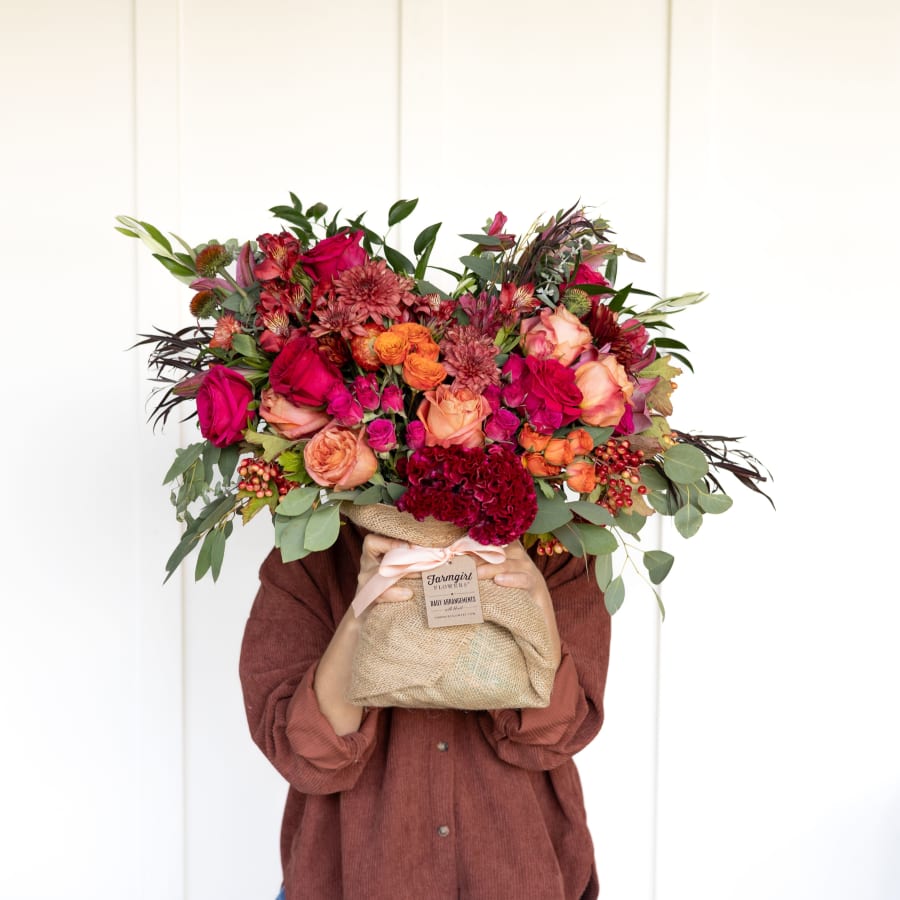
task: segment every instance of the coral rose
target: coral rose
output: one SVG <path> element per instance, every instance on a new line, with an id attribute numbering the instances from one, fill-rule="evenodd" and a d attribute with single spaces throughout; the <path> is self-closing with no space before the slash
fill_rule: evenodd
<path id="1" fill-rule="evenodd" d="M 541 453 L 533 452 L 529 452 L 524 454 L 522 458 L 523 464 L 530 474 L 534 476 L 550 476 L 557 475 L 561 470 L 559 466 L 551 465 L 546 461 Z"/>
<path id="2" fill-rule="evenodd" d="M 545 358 L 550 357 L 556 359 L 564 366 L 569 366 L 592 341 L 591 331 L 579 319 L 563 306 L 559 306 L 553 313 L 544 308 L 538 318 L 533 317 L 522 320 L 521 329 L 525 354 Z"/>
<path id="3" fill-rule="evenodd" d="M 317 433 L 304 447 L 304 460 L 307 473 L 318 484 L 324 487 L 334 487 L 339 490 L 349 489 L 365 483 L 374 475 L 378 467 L 377 458 L 367 443 L 364 429 L 353 430 L 332 423 Z"/>
<path id="4" fill-rule="evenodd" d="M 441 364 L 418 353 L 409 353 L 404 361 L 402 369 L 403 380 L 411 387 L 415 389 L 428 391 L 440 385 L 445 379 L 447 375 L 446 371 Z"/>
<path id="5" fill-rule="evenodd" d="M 545 435 L 533 429 L 531 425 L 526 423 L 519 434 L 518 441 L 521 447 L 527 451 L 532 452 L 542 452 L 551 440 L 550 435 Z"/>
<path id="6" fill-rule="evenodd" d="M 426 433 L 426 445 L 446 447 L 455 445 L 467 447 L 477 447 L 483 445 L 485 437 L 480 424 L 491 411 L 490 406 L 483 396 L 464 388 L 455 389 L 442 385 L 435 390 L 426 392 L 418 411 L 418 417 L 425 427 Z"/>
<path id="7" fill-rule="evenodd" d="M 580 494 L 589 494 L 596 486 L 596 472 L 594 463 L 587 461 L 576 461 L 571 463 L 566 467 L 567 485 L 574 491 Z"/>
<path id="8" fill-rule="evenodd" d="M 574 455 L 573 448 L 569 441 L 563 438 L 553 438 L 548 443 L 543 452 L 544 458 L 549 464 L 557 466 L 565 466 L 572 462 Z"/>
<path id="9" fill-rule="evenodd" d="M 599 426 L 615 426 L 622 418 L 631 399 L 634 387 L 625 370 L 618 362 L 614 356 L 608 356 L 596 362 L 586 362 L 575 370 L 575 381 L 583 396 L 580 418 L 588 424 Z"/>
<path id="10" fill-rule="evenodd" d="M 578 428 L 571 431 L 566 435 L 566 439 L 572 446 L 574 456 L 587 455 L 594 447 L 594 441 L 590 434 L 583 429 Z"/>
<path id="11" fill-rule="evenodd" d="M 203 377 L 196 399 L 200 433 L 215 446 L 224 447 L 238 442 L 247 426 L 252 415 L 248 407 L 253 399 L 253 389 L 247 379 L 237 371 L 222 365 L 215 365 Z"/>
<path id="12" fill-rule="evenodd" d="M 319 430 L 331 421 L 331 417 L 323 411 L 309 407 L 292 404 L 288 399 L 278 394 L 272 388 L 267 388 L 261 393 L 260 415 L 269 425 L 270 429 L 280 436 L 290 440 L 295 440 Z"/>

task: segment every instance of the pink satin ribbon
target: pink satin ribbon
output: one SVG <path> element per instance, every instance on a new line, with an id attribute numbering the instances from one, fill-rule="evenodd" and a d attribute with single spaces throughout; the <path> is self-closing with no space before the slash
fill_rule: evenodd
<path id="1" fill-rule="evenodd" d="M 382 559 L 378 570 L 358 593 L 352 604 L 355 613 L 358 617 L 378 596 L 406 575 L 427 571 L 440 567 L 456 556 L 467 554 L 476 555 L 487 563 L 498 564 L 504 561 L 506 557 L 503 547 L 483 545 L 465 535 L 445 548 L 431 548 L 412 544 L 409 548 L 398 548 L 388 551 Z"/>

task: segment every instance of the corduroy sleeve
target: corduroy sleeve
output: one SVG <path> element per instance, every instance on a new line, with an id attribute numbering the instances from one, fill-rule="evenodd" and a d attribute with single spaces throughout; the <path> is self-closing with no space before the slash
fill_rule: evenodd
<path id="1" fill-rule="evenodd" d="M 495 710 L 484 713 L 480 721 L 482 732 L 499 757 L 510 764 L 532 770 L 548 770 L 559 766 L 587 745 L 599 732 L 603 719 L 603 698 L 608 667 L 610 639 L 610 618 L 588 561 L 565 554 L 548 558 L 538 557 L 536 563 L 544 576 L 553 601 L 562 648 L 561 662 L 557 671 L 549 706 L 543 709 Z"/>
<path id="2" fill-rule="evenodd" d="M 296 790 L 309 794 L 328 794 L 353 788 L 374 747 L 378 711 L 368 711 L 358 731 L 339 737 L 321 712 L 313 688 L 316 667 L 335 632 L 334 609 L 326 594 L 338 586 L 318 554 L 284 565 L 278 551 L 272 551 L 260 568 L 260 586 L 245 627 L 240 656 L 240 676 L 248 721 L 253 740 L 277 769 Z"/>

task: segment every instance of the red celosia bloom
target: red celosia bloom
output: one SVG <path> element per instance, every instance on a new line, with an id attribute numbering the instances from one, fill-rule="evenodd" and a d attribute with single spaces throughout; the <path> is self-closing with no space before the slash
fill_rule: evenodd
<path id="1" fill-rule="evenodd" d="M 527 530 L 536 515 L 537 507 L 532 479 L 513 450 L 501 444 L 494 444 L 486 448 L 443 447 L 424 447 L 414 452 L 407 461 L 406 477 L 409 487 L 397 502 L 398 508 L 408 512 L 420 522 L 429 516 L 465 529 L 471 537 L 481 543 L 503 545 L 519 539 Z"/>
<path id="2" fill-rule="evenodd" d="M 399 321 L 404 306 L 411 300 L 410 291 L 414 283 L 412 279 L 399 276 L 390 269 L 384 260 L 371 260 L 362 265 L 346 269 L 334 278 L 334 289 L 340 303 L 352 309 L 354 316 L 364 315 L 364 319 L 378 321 L 383 318 Z"/>
<path id="3" fill-rule="evenodd" d="M 447 372 L 455 377 L 453 388 L 467 388 L 478 395 L 489 385 L 499 385 L 500 373 L 495 361 L 497 348 L 492 339 L 471 325 L 450 327 L 440 345 L 444 357 L 442 361 Z"/>

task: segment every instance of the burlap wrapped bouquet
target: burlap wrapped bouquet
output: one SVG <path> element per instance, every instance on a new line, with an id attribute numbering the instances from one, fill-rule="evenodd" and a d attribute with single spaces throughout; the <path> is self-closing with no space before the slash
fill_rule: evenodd
<path id="1" fill-rule="evenodd" d="M 479 581 L 484 623 L 429 628 L 420 573 L 401 579 L 414 593 L 409 601 L 372 604 L 361 616 L 361 631 L 354 660 L 348 700 L 356 705 L 469 709 L 473 710 L 548 706 L 555 673 L 550 636 L 541 610 L 524 590 L 499 586 L 490 580 Z M 424 547 L 448 547 L 465 534 L 461 528 L 429 518 L 421 522 L 391 506 L 379 504 L 359 505 L 344 503 L 341 513 L 363 529 Z"/>

